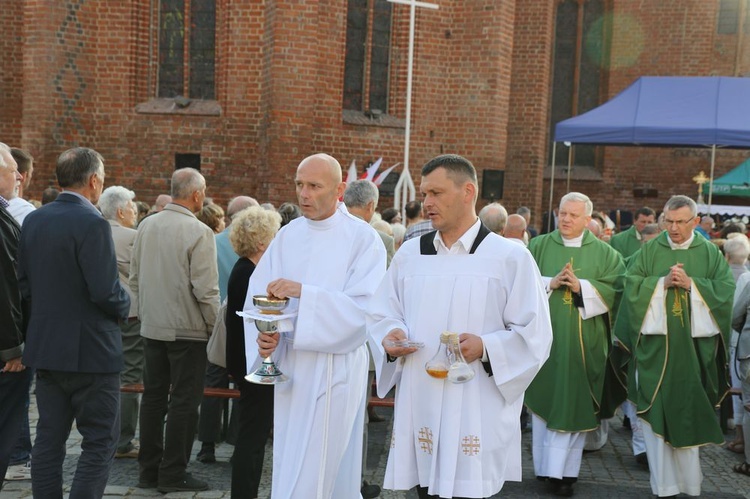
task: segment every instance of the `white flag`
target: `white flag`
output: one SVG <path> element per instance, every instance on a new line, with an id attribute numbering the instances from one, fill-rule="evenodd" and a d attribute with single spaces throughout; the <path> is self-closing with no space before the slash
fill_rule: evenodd
<path id="1" fill-rule="evenodd" d="M 373 181 L 378 186 L 382 184 L 382 183 L 391 172 L 394 168 L 401 164 L 399 162 L 390 167 L 386 170 L 377 176 Z"/>
<path id="2" fill-rule="evenodd" d="M 353 160 L 350 165 L 345 183 L 348 184 L 356 180 L 357 180 L 356 160 Z"/>

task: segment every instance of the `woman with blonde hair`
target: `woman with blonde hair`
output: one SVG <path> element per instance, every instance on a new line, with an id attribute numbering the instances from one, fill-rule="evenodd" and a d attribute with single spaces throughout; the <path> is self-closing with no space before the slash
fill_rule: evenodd
<path id="1" fill-rule="evenodd" d="M 249 383 L 244 378 L 247 373 L 243 321 L 235 312 L 243 310 L 248 288 L 248 281 L 260 259 L 281 225 L 282 217 L 276 212 L 254 206 L 241 211 L 234 216 L 230 228 L 229 239 L 235 251 L 240 257 L 234 266 L 228 281 L 226 324 L 226 351 L 227 369 L 242 393 L 237 404 L 238 415 L 238 431 L 232 463 L 232 497 L 257 497 L 264 457 L 265 447 L 273 422 L 273 403 L 274 387 Z"/>

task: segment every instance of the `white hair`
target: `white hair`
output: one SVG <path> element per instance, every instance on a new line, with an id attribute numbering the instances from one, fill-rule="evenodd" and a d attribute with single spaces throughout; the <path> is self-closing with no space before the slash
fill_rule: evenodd
<path id="1" fill-rule="evenodd" d="M 0 150 L 2 150 L 6 152 L 10 155 L 11 153 L 11 149 L 7 144 L 0 142 Z M 6 167 L 8 166 L 4 159 L 2 155 L 0 155 L 0 167 Z"/>
<path id="2" fill-rule="evenodd" d="M 98 205 L 104 217 L 109 220 L 117 220 L 117 209 L 124 209 L 128 202 L 132 201 L 135 197 L 135 193 L 127 188 L 120 186 L 111 186 L 103 191 L 99 199 Z"/>
<path id="3" fill-rule="evenodd" d="M 728 235 L 726 240 L 723 245 L 724 252 L 729 262 L 737 264 L 744 264 L 750 254 L 750 242 L 744 234 L 736 233 Z"/>
<path id="4" fill-rule="evenodd" d="M 567 202 L 583 202 L 585 206 L 584 214 L 587 216 L 591 216 L 593 211 L 593 204 L 588 196 L 584 194 L 577 192 L 570 192 L 563 196 L 560 202 L 560 208 Z"/>
<path id="5" fill-rule="evenodd" d="M 394 224 L 390 224 L 393 232 L 394 243 L 398 244 L 402 243 L 407 229 L 403 224 L 399 223 Z"/>

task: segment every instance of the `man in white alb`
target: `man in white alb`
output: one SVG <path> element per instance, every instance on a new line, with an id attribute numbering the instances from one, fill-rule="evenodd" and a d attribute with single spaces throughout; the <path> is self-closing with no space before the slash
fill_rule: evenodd
<path id="1" fill-rule="evenodd" d="M 359 497 L 361 482 L 362 441 L 368 360 L 366 345 L 365 309 L 385 272 L 386 253 L 378 234 L 366 222 L 349 214 L 339 199 L 345 189 L 338 161 L 326 154 L 317 154 L 304 159 L 298 167 L 295 180 L 298 202 L 304 216 L 294 220 L 280 230 L 261 259 L 250 280 L 245 309 L 252 309 L 252 295 L 265 294 L 291 299 L 285 312 L 298 311 L 292 331 L 271 335 L 259 334 L 252 322 L 245 322 L 246 345 L 249 373 L 259 365 L 260 357 L 271 355 L 290 381 L 275 386 L 272 497 L 287 499 L 331 499 Z M 257 350 L 252 339 L 257 337 Z"/>
<path id="2" fill-rule="evenodd" d="M 378 395 L 382 397 L 396 385 L 396 406 L 392 440 L 383 487 L 390 489 L 409 489 L 416 486 L 419 498 L 487 498 L 498 492 L 507 480 L 521 480 L 521 442 L 520 415 L 524 391 L 549 355 L 552 334 L 545 290 L 534 261 L 526 249 L 490 232 L 479 220 L 474 209 L 477 195 L 476 170 L 467 159 L 454 155 L 437 156 L 423 167 L 420 190 L 424 196 L 424 209 L 436 230 L 407 242 L 398 250 L 368 312 L 369 339 L 377 370 Z M 436 351 L 443 331 L 460 333 L 460 349 L 475 377 L 460 385 L 428 375 L 424 367 Z M 394 346 L 392 342 L 407 339 L 425 344 L 423 348 Z"/>

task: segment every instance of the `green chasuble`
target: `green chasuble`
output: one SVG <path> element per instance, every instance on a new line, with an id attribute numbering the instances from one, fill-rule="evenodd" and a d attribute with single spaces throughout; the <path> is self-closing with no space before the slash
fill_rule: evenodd
<path id="1" fill-rule="evenodd" d="M 575 303 L 576 297 L 571 295 L 569 288 L 561 287 L 549 294 L 549 303 L 553 333 L 553 340 L 550 356 L 526 392 L 525 403 L 530 410 L 545 421 L 549 429 L 558 431 L 577 432 L 595 429 L 599 424 L 599 414 L 603 395 L 608 355 L 611 347 L 610 316 L 620 292 L 625 271 L 621 256 L 607 244 L 601 241 L 585 229 L 581 247 L 564 247 L 560 233 L 556 230 L 550 234 L 539 236 L 531 240 L 529 248 L 543 276 L 555 277 L 569 261 L 577 277 L 589 281 L 610 312 L 583 320 Z"/>
<path id="2" fill-rule="evenodd" d="M 620 315 L 616 327 L 616 335 L 626 348 L 632 351 L 638 383 L 631 377 L 629 397 L 636 404 L 638 414 L 651 425 L 653 431 L 673 447 L 682 448 L 711 443 L 722 444 L 724 439 L 715 411 L 729 387 L 728 379 L 726 346 L 730 335 L 732 304 L 735 285 L 730 269 L 717 247 L 702 237 L 695 237 L 687 250 L 671 250 L 666 232 L 645 245 L 634 258 L 628 270 Z M 668 275 L 670 268 L 677 263 L 682 263 L 686 272 L 701 295 L 721 333 L 710 337 L 692 338 L 690 293 L 682 288 L 668 288 L 665 294 L 667 334 L 641 334 L 644 319 L 659 279 Z"/>
<path id="3" fill-rule="evenodd" d="M 610 241 L 611 246 L 615 249 L 625 258 L 626 258 L 632 255 L 641 248 L 641 240 L 637 238 L 635 225 L 633 225 L 628 229 L 613 236 Z"/>

